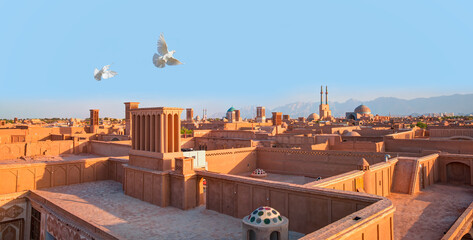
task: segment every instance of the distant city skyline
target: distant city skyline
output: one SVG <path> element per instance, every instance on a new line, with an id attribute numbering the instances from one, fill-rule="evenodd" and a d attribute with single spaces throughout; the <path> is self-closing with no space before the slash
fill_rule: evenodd
<path id="1" fill-rule="evenodd" d="M 403 99 L 473 93 L 473 30 L 472 2 L 418 1 L 399 1 L 395 4 L 371 1 L 343 2 L 252 2 L 224 3 L 216 1 L 176 3 L 172 2 L 128 3 L 84 1 L 78 2 L 43 3 L 35 1 L 18 2 L 0 1 L 0 25 L 3 33 L 0 42 L 0 84 L 0 118 L 25 117 L 88 117 L 88 109 L 97 108 L 101 110 L 101 116 L 122 117 L 124 101 L 140 101 L 145 106 L 195 107 L 195 115 L 201 115 L 201 108 L 209 108 L 209 114 L 222 111 L 231 106 L 264 106 L 271 108 L 294 102 L 317 102 L 320 85 L 329 85 L 329 102 L 343 102 L 349 99 L 369 101 L 378 97 L 397 97 Z M 170 47 L 176 51 L 175 56 L 185 64 L 162 69 L 154 68 L 152 58 L 160 32 L 164 34 Z M 98 82 L 93 79 L 93 69 L 111 63 L 118 73 L 116 77 Z"/>

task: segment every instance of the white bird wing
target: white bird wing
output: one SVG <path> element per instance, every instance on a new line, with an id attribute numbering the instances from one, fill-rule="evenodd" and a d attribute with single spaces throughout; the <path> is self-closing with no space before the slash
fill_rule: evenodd
<path id="1" fill-rule="evenodd" d="M 167 54 L 168 52 L 167 44 L 166 43 L 163 35 L 161 32 L 161 34 L 158 41 L 158 53 L 163 56 Z"/>
<path id="2" fill-rule="evenodd" d="M 100 81 L 102 76 L 102 70 L 97 70 L 99 69 L 95 68 L 94 73 L 94 78 L 98 81 Z"/>
<path id="3" fill-rule="evenodd" d="M 107 65 L 103 67 L 102 70 L 104 72 L 109 71 L 110 65 Z"/>
<path id="4" fill-rule="evenodd" d="M 153 57 L 153 63 L 156 67 L 160 68 L 164 68 L 166 63 L 166 62 L 162 57 L 155 53 Z"/>
<path id="5" fill-rule="evenodd" d="M 113 71 L 105 71 L 102 76 L 103 79 L 106 79 L 114 77 L 116 74 L 117 76 L 117 73 Z"/>
<path id="6" fill-rule="evenodd" d="M 169 65 L 180 65 L 183 63 L 173 57 L 170 58 L 168 58 L 167 63 Z"/>

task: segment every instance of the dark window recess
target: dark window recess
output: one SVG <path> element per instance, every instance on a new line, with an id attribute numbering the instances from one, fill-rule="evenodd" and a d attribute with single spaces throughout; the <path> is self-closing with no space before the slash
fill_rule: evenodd
<path id="1" fill-rule="evenodd" d="M 361 217 L 356 216 L 356 217 L 352 219 L 356 221 L 357 221 L 361 219 Z"/>
<path id="2" fill-rule="evenodd" d="M 40 240 L 41 221 L 41 212 L 40 212 L 34 208 L 31 208 L 31 227 L 30 236 L 31 240 Z"/>

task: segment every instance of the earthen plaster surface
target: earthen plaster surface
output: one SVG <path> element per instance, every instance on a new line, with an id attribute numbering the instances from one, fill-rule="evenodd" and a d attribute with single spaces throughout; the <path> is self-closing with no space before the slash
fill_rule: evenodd
<path id="1" fill-rule="evenodd" d="M 63 154 L 56 156 L 48 156 L 46 155 L 30 157 L 26 157 L 23 159 L 0 160 L 0 165 L 5 164 L 23 164 L 42 163 L 55 162 L 68 161 L 72 161 L 88 159 L 99 158 L 103 158 L 103 156 L 96 155 L 92 154 L 83 153 L 79 154 Z"/>
<path id="2" fill-rule="evenodd" d="M 125 239 L 241 239 L 241 219 L 236 218 L 208 210 L 203 206 L 185 211 L 171 207 L 162 208 L 123 194 L 122 184 L 112 181 L 100 181 L 96 182 L 51 188 L 46 190 L 35 190 L 38 194 L 71 213 L 85 220 L 104 227 Z M 290 239 L 297 239 L 303 236 L 297 233 L 290 233 Z"/>
<path id="3" fill-rule="evenodd" d="M 284 174 L 267 173 L 266 172 L 267 176 L 261 179 L 267 180 L 281 182 L 303 185 L 307 183 L 315 181 L 316 179 L 314 178 L 302 176 Z M 250 176 L 252 172 L 243 172 L 245 173 L 237 174 L 237 175 L 241 176 L 250 177 Z"/>
<path id="4" fill-rule="evenodd" d="M 473 186 L 457 186 L 442 184 L 434 184 L 414 195 L 402 194 L 393 193 L 388 197 L 393 203 L 396 208 L 394 215 L 394 232 L 395 239 L 411 240 L 424 239 L 440 239 L 448 230 L 473 200 Z"/>

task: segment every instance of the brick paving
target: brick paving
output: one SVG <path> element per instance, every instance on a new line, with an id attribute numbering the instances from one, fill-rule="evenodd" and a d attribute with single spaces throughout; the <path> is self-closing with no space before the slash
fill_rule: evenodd
<path id="1" fill-rule="evenodd" d="M 203 206 L 185 211 L 172 207 L 162 208 L 139 200 L 123 194 L 122 184 L 112 181 L 100 181 L 95 182 L 50 188 L 45 190 L 35 190 L 38 194 L 75 215 L 85 220 L 104 227 L 125 239 L 241 239 L 241 220 L 233 217 L 208 210 Z M 303 235 L 291 232 L 291 239 L 297 239 Z"/>

